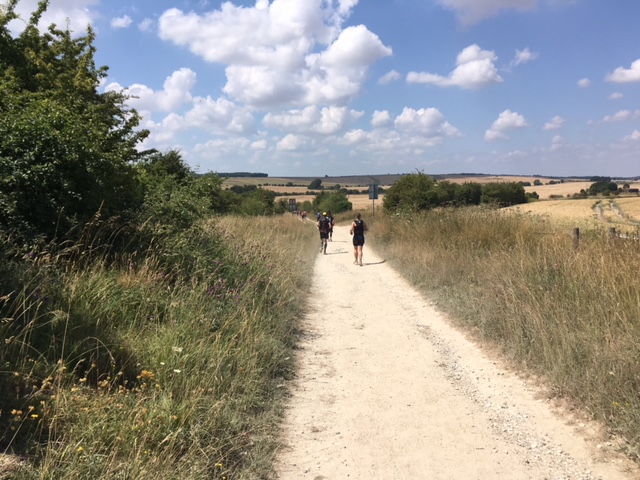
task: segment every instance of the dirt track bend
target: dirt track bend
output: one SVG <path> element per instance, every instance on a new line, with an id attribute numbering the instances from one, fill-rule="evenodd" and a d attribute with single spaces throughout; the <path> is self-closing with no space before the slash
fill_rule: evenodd
<path id="1" fill-rule="evenodd" d="M 546 400 L 537 387 L 511 374 L 454 329 L 438 311 L 412 288 L 366 244 L 363 267 L 354 265 L 349 227 L 336 227 L 327 255 L 318 257 L 313 274 L 313 296 L 300 345 L 298 378 L 293 382 L 283 441 L 285 445 L 276 461 L 280 480 L 405 479 L 455 480 L 490 479 L 592 479 L 625 480 L 640 478 L 640 474 L 631 463 L 615 455 L 614 447 L 592 424 L 573 419 Z"/>

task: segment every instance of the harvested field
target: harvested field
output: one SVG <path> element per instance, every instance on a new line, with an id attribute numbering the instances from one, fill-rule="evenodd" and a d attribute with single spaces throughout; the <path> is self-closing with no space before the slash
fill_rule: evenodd
<path id="1" fill-rule="evenodd" d="M 353 205 L 353 210 L 364 212 L 371 211 L 373 206 L 373 201 L 369 198 L 367 194 L 362 194 L 360 195 L 347 195 L 348 199 Z M 289 199 L 294 198 L 299 204 L 305 201 L 313 201 L 316 195 L 297 195 L 295 196 L 280 196 L 276 197 L 276 202 L 280 199 Z M 375 207 L 376 211 L 382 208 L 382 203 L 383 195 L 379 195 L 379 199 L 375 201 Z"/>
<path id="2" fill-rule="evenodd" d="M 593 198 L 583 199 L 547 200 L 505 208 L 506 211 L 516 211 L 528 214 L 544 216 L 550 220 L 563 226 L 593 229 L 598 229 L 614 227 L 623 231 L 635 230 L 638 226 L 638 220 L 640 220 L 640 197 L 625 197 L 612 199 L 597 199 Z"/>
<path id="3" fill-rule="evenodd" d="M 626 215 L 630 221 L 635 222 L 640 222 L 640 197 L 627 197 L 617 198 L 615 201 L 620 208 L 624 215 Z"/>

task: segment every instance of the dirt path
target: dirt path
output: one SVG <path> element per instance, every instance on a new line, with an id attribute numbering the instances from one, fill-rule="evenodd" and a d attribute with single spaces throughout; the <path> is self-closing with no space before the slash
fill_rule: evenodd
<path id="1" fill-rule="evenodd" d="M 594 427 L 560 414 L 534 387 L 503 369 L 457 331 L 366 244 L 363 267 L 354 265 L 348 227 L 337 227 L 327 255 L 320 256 L 315 265 L 312 310 L 305 320 L 299 359 L 300 369 L 287 414 L 284 440 L 287 446 L 280 453 L 276 466 L 280 480 L 407 479 L 453 480 L 492 479 L 595 479 L 626 480 L 640 477 L 631 464 L 616 456 L 612 444 L 600 438 Z"/>

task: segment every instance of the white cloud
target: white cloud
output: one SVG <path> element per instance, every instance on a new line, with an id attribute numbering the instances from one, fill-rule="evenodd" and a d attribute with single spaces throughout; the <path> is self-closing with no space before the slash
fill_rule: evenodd
<path id="1" fill-rule="evenodd" d="M 624 98 L 624 95 L 620 92 L 613 92 L 608 98 L 611 100 L 618 100 Z"/>
<path id="2" fill-rule="evenodd" d="M 155 23 L 152 19 L 146 17 L 143 21 L 138 24 L 138 28 L 140 31 L 147 32 L 152 30 Z"/>
<path id="3" fill-rule="evenodd" d="M 170 111 L 178 109 L 180 106 L 192 100 L 191 91 L 196 82 L 196 73 L 186 67 L 174 72 L 174 73 L 165 80 L 162 91 L 155 91 L 145 85 L 139 84 L 134 84 L 128 87 L 123 87 L 117 83 L 111 83 L 104 89 L 107 91 L 120 91 L 124 90 L 125 93 L 134 97 L 127 101 L 134 108 L 144 111 Z"/>
<path id="4" fill-rule="evenodd" d="M 543 129 L 546 130 L 551 130 L 558 129 L 562 127 L 566 121 L 565 119 L 559 116 L 554 116 L 551 120 L 544 125 Z"/>
<path id="5" fill-rule="evenodd" d="M 252 145 L 246 138 L 236 137 L 232 137 L 230 138 L 221 138 L 212 140 L 205 143 L 197 144 L 193 150 L 198 156 L 204 159 L 210 159 L 214 160 L 221 159 L 225 159 L 231 156 L 242 155 L 243 152 L 248 154 L 247 149 Z"/>
<path id="6" fill-rule="evenodd" d="M 632 142 L 640 141 L 640 131 L 638 130 L 634 130 L 632 133 L 624 138 L 625 141 L 634 141 Z"/>
<path id="7" fill-rule="evenodd" d="M 400 79 L 400 75 L 397 71 L 393 70 L 392 70 L 379 78 L 378 83 L 383 85 L 387 85 Z"/>
<path id="8" fill-rule="evenodd" d="M 372 115 L 371 124 L 374 128 L 380 128 L 388 126 L 392 123 L 392 119 L 390 114 L 387 110 L 381 111 L 376 110 Z"/>
<path id="9" fill-rule="evenodd" d="M 565 140 L 562 136 L 558 135 L 557 135 L 552 138 L 550 149 L 551 151 L 555 151 L 559 150 L 565 146 Z"/>
<path id="10" fill-rule="evenodd" d="M 531 52 L 528 47 L 521 51 L 516 49 L 516 54 L 514 59 L 511 63 L 511 66 L 517 66 L 535 60 L 539 57 L 539 54 L 535 52 Z"/>
<path id="11" fill-rule="evenodd" d="M 511 110 L 505 110 L 500 114 L 498 118 L 485 133 L 485 140 L 490 141 L 508 139 L 508 136 L 503 132 L 510 130 L 526 127 L 527 123 L 524 117 L 516 112 L 512 112 Z"/>
<path id="12" fill-rule="evenodd" d="M 309 106 L 299 110 L 292 110 L 278 114 L 268 113 L 263 119 L 263 124 L 269 128 L 276 128 L 285 132 L 335 134 L 343 130 L 349 122 L 362 116 L 362 112 L 350 110 L 346 107 L 338 106 L 327 107 L 321 109 L 316 106 Z"/>
<path id="13" fill-rule="evenodd" d="M 640 82 L 640 59 L 634 61 L 629 69 L 621 67 L 616 68 L 613 73 L 609 74 L 604 79 L 609 82 L 619 83 L 623 83 Z"/>
<path id="14" fill-rule="evenodd" d="M 502 82 L 503 80 L 498 73 L 494 63 L 498 59 L 494 52 L 481 49 L 478 45 L 475 44 L 465 48 L 458 56 L 456 61 L 457 67 L 446 77 L 435 74 L 420 72 L 410 72 L 407 76 L 407 82 L 412 83 L 423 83 L 446 87 L 451 86 L 457 86 L 464 89 L 479 89 L 494 84 Z"/>
<path id="15" fill-rule="evenodd" d="M 289 134 L 284 137 L 277 143 L 276 148 L 279 151 L 295 151 L 303 149 L 307 146 L 307 141 L 303 137 L 293 134 Z"/>
<path id="16" fill-rule="evenodd" d="M 201 129 L 212 134 L 228 135 L 229 134 L 246 134 L 255 132 L 255 120 L 252 114 L 244 108 L 237 105 L 225 98 L 214 99 L 210 97 L 202 98 L 194 98 L 193 108 L 184 115 L 183 121 L 185 129 L 193 127 Z"/>
<path id="17" fill-rule="evenodd" d="M 537 0 L 437 0 L 446 9 L 454 11 L 460 22 L 467 25 L 476 23 L 482 20 L 496 15 L 504 10 L 512 9 L 522 11 L 529 11 L 534 9 L 537 4 Z"/>
<path id="18" fill-rule="evenodd" d="M 390 48 L 383 45 L 379 38 L 363 25 L 351 26 L 343 29 L 342 25 L 358 0 L 343 0 L 339 3 L 316 0 L 259 0 L 253 8 L 236 6 L 229 2 L 222 3 L 221 9 L 199 15 L 193 12 L 185 13 L 175 8 L 166 11 L 159 19 L 159 33 L 161 38 L 186 47 L 192 52 L 210 62 L 226 64 L 227 82 L 223 91 L 237 101 L 257 107 L 345 103 L 359 93 L 371 65 L 392 52 Z"/>
<path id="19" fill-rule="evenodd" d="M 640 118 L 640 110 L 633 111 L 627 110 L 621 110 L 612 115 L 606 115 L 602 121 L 606 123 L 612 123 L 616 122 L 632 120 Z"/>
<path id="20" fill-rule="evenodd" d="M 50 4 L 40 20 L 39 27 L 42 30 L 46 30 L 50 24 L 54 23 L 60 28 L 66 28 L 68 20 L 70 29 L 76 34 L 80 35 L 85 33 L 88 26 L 91 25 L 98 16 L 97 12 L 91 8 L 100 4 L 100 0 L 59 0 L 54 2 L 49 2 Z M 39 0 L 21 0 L 18 4 L 15 10 L 24 21 L 14 21 L 10 23 L 10 28 L 12 32 L 19 32 L 23 30 L 31 15 L 38 7 Z"/>
<path id="21" fill-rule="evenodd" d="M 356 129 L 358 130 L 353 130 L 345 133 L 343 137 L 344 143 L 350 145 L 354 145 L 361 144 L 367 141 L 369 137 L 369 133 L 360 129 Z"/>
<path id="22" fill-rule="evenodd" d="M 124 17 L 117 17 L 112 19 L 110 23 L 111 27 L 111 28 L 116 29 L 128 28 L 132 23 L 133 22 L 132 18 L 127 15 L 122 16 Z"/>
<path id="23" fill-rule="evenodd" d="M 400 115 L 395 119 L 394 123 L 397 129 L 402 131 L 416 133 L 426 136 L 439 136 L 441 135 L 450 137 L 461 136 L 459 131 L 445 120 L 441 112 L 435 108 L 431 108 L 415 110 L 414 108 L 405 107 Z"/>
<path id="24" fill-rule="evenodd" d="M 579 80 L 578 79 L 577 85 L 582 88 L 586 88 L 590 86 L 591 85 L 591 81 L 587 78 L 583 78 Z"/>
<path id="25" fill-rule="evenodd" d="M 268 146 L 268 142 L 264 139 L 262 139 L 252 142 L 250 146 L 252 150 L 260 151 L 261 150 L 267 150 Z"/>

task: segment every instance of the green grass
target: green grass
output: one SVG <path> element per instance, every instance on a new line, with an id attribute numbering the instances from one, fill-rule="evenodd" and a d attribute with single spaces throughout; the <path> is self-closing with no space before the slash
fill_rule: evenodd
<path id="1" fill-rule="evenodd" d="M 1 440 L 5 450 L 27 459 L 11 471 L 11 479 L 213 479 L 272 478 L 272 462 L 277 446 L 285 390 L 282 383 L 294 373 L 293 354 L 297 320 L 303 308 L 316 246 L 316 232 L 289 215 L 277 218 L 225 218 L 205 224 L 168 247 L 113 261 L 97 260 L 86 267 L 58 264 L 54 258 L 37 258 L 23 277 L 22 288 L 6 293 L 1 304 L 3 348 Z"/>
<path id="2" fill-rule="evenodd" d="M 477 208 L 454 210 L 438 210 L 408 218 L 377 215 L 370 235 L 376 247 L 401 272 L 428 295 L 437 300 L 440 308 L 480 339 L 499 347 L 507 359 L 524 370 L 535 373 L 548 381 L 556 394 L 571 399 L 614 432 L 625 437 L 629 454 L 637 458 L 640 451 L 640 378 L 637 373 L 640 362 L 640 280 L 635 266 L 640 264 L 640 246 L 637 242 L 618 239 L 614 242 L 602 231 L 584 232 L 578 249 L 573 246 L 570 229 L 561 228 L 542 218 Z"/>

